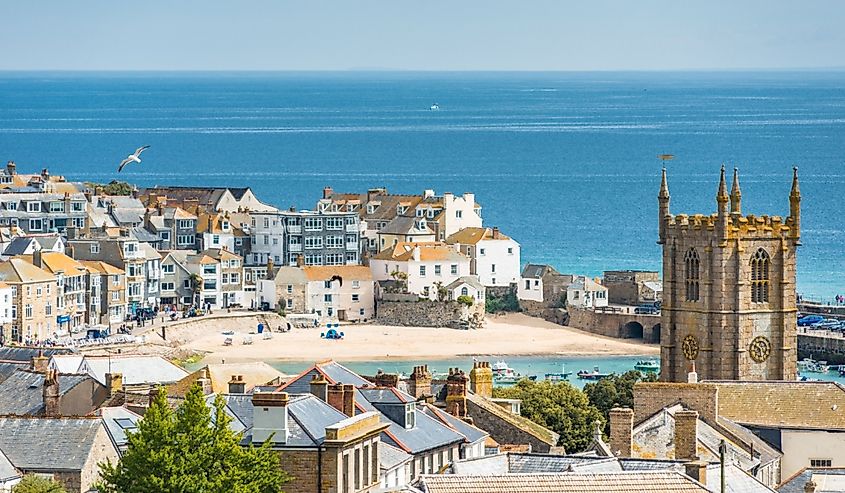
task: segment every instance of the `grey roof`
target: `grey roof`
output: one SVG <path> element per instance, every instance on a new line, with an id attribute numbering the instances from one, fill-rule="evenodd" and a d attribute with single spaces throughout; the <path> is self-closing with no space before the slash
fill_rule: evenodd
<path id="1" fill-rule="evenodd" d="M 12 362 L 0 362 L 0 384 L 12 375 L 19 369 L 23 370 L 28 369 L 30 365 L 28 363 Z"/>
<path id="2" fill-rule="evenodd" d="M 15 237 L 8 244 L 3 252 L 3 255 L 8 256 L 22 255 L 26 253 L 31 244 L 35 242 L 35 239 L 31 237 Z"/>
<path id="3" fill-rule="evenodd" d="M 530 474 L 434 475 L 423 475 L 412 484 L 429 493 L 511 493 L 515 492 L 526 493 L 594 493 L 661 493 L 708 492 L 704 486 L 681 473 L 665 471 L 631 472 L 618 471 L 616 472 L 587 472 Z"/>
<path id="4" fill-rule="evenodd" d="M 51 235 L 49 236 L 37 236 L 33 238 L 39 245 L 42 249 L 51 250 L 55 249 L 57 246 L 61 246 L 61 239 L 59 236 Z"/>
<path id="5" fill-rule="evenodd" d="M 445 424 L 466 437 L 467 442 L 474 443 L 489 437 L 489 433 L 474 426 L 430 404 L 419 405 L 417 410 L 427 414 L 439 420 Z"/>
<path id="6" fill-rule="evenodd" d="M 141 416 L 121 406 L 115 407 L 103 407 L 95 412 L 101 417 L 111 440 L 115 447 L 122 453 L 128 445 L 127 431 L 133 432 L 137 431 L 137 423 L 141 420 Z"/>
<path id="7" fill-rule="evenodd" d="M 418 221 L 425 220 L 425 218 L 419 218 L 412 216 L 396 216 L 383 227 L 378 233 L 389 234 L 404 235 L 412 232 L 416 234 L 433 234 L 433 230 L 428 225 L 428 221 L 426 221 L 426 229 L 422 231 L 416 229 L 416 224 Z"/>
<path id="8" fill-rule="evenodd" d="M 91 454 L 93 445 L 98 433 L 103 429 L 103 422 L 98 418 L 43 418 L 21 417 L 0 417 L 0 449 L 8 458 L 14 467 L 27 471 L 50 471 L 65 470 L 78 471 L 83 469 Z"/>
<path id="9" fill-rule="evenodd" d="M 156 234 L 149 231 L 143 227 L 139 226 L 132 229 L 132 232 L 137 239 L 141 242 L 148 243 L 156 243 L 162 241 Z"/>
<path id="10" fill-rule="evenodd" d="M 383 471 L 389 471 L 411 461 L 413 457 L 400 449 L 386 443 L 382 442 L 378 448 L 380 467 Z"/>
<path id="11" fill-rule="evenodd" d="M 720 465 L 716 464 L 712 464 L 708 466 L 706 476 L 706 486 L 713 492 L 727 493 L 772 493 L 775 491 L 762 483 L 738 467 L 732 464 L 725 465 L 725 488 L 723 492 L 721 491 L 721 482 Z M 835 491 L 842 491 L 842 489 L 838 489 Z M 820 493 L 818 489 L 815 492 Z"/>
<path id="12" fill-rule="evenodd" d="M 124 385 L 149 384 L 165 384 L 177 382 L 188 375 L 187 371 L 159 356 L 152 356 L 140 355 L 134 356 L 92 357 L 87 355 L 80 367 L 80 371 L 85 371 L 104 386 L 106 373 L 122 373 Z"/>
<path id="13" fill-rule="evenodd" d="M 0 451 L 0 483 L 5 482 L 11 479 L 17 478 L 23 476 L 13 465 L 6 455 Z"/>
<path id="14" fill-rule="evenodd" d="M 827 493 L 842 492 L 845 488 L 845 467 L 833 467 L 829 468 L 805 468 L 784 481 L 777 489 L 778 493 L 805 493 L 804 485 L 812 479 L 816 484 L 816 493 Z"/>
<path id="15" fill-rule="evenodd" d="M 381 422 L 390 426 L 382 436 L 382 440 L 413 454 L 417 454 L 429 450 L 443 447 L 450 444 L 464 443 L 465 437 L 442 423 L 438 420 L 422 412 L 416 412 L 415 426 L 408 429 L 391 420 L 382 413 Z"/>
<path id="16" fill-rule="evenodd" d="M 396 388 L 386 387 L 375 387 L 373 388 L 364 388 L 358 389 L 359 394 L 370 403 L 405 403 L 416 402 L 414 398 L 408 394 Z"/>
<path id="17" fill-rule="evenodd" d="M 42 354 L 46 357 L 49 357 L 56 354 L 67 354 L 73 352 L 69 349 L 65 348 L 43 348 L 21 347 L 10 347 L 0 347 L 0 361 L 13 362 L 30 363 L 32 358 Z"/>
<path id="18" fill-rule="evenodd" d="M 522 272 L 521 277 L 526 278 L 541 278 L 547 273 L 559 274 L 553 267 L 543 264 L 527 264 Z"/>
<path id="19" fill-rule="evenodd" d="M 315 365 L 307 372 L 287 382 L 281 389 L 291 393 L 310 393 L 310 382 L 318 372 L 331 383 L 335 383 L 351 384 L 357 386 L 368 386 L 373 384 L 342 365 L 334 361 L 324 362 Z"/>
<path id="20" fill-rule="evenodd" d="M 112 216 L 118 225 L 124 226 L 138 224 L 143 222 L 143 217 L 141 212 L 119 208 L 114 208 L 111 213 Z"/>
<path id="21" fill-rule="evenodd" d="M 570 455 L 566 456 L 530 453 L 505 453 L 490 456 L 458 461 L 452 464 L 452 469 L 455 474 L 528 474 L 574 472 L 618 472 L 624 470 L 616 457 L 605 457 Z"/>
<path id="22" fill-rule="evenodd" d="M 620 458 L 618 459 L 623 470 L 629 471 L 658 470 L 673 470 L 681 472 L 684 472 L 685 468 L 684 465 L 687 461 L 670 459 L 652 459 L 630 458 Z"/>
<path id="23" fill-rule="evenodd" d="M 18 370 L 0 384 L 0 415 L 14 415 L 37 414 L 43 410 L 43 390 L 44 374 L 23 370 Z M 59 374 L 58 379 L 60 395 L 64 395 L 78 384 L 90 379 L 89 375 L 81 375 L 75 374 L 67 375 Z"/>
<path id="24" fill-rule="evenodd" d="M 467 284 L 477 290 L 482 291 L 486 288 L 480 283 L 476 277 L 472 276 L 462 276 L 446 286 L 446 289 L 452 290 L 458 287 L 462 284 Z"/>

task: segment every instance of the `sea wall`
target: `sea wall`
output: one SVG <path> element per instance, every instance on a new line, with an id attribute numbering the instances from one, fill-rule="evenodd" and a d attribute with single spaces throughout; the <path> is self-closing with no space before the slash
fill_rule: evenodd
<path id="1" fill-rule="evenodd" d="M 661 319 L 659 315 L 650 315 L 629 313 L 624 311 L 596 311 L 584 309 L 571 308 L 567 311 L 569 315 L 568 326 L 596 334 L 616 338 L 640 338 L 649 343 L 660 343 L 660 323 Z"/>
<path id="2" fill-rule="evenodd" d="M 798 352 L 799 358 L 804 358 L 811 357 L 817 360 L 825 360 L 832 364 L 845 364 L 845 338 L 841 337 L 829 337 L 818 334 L 811 334 L 798 334 Z"/>
<path id="3" fill-rule="evenodd" d="M 456 302 L 442 302 L 426 300 L 404 301 L 390 301 L 380 300 L 377 305 L 376 322 L 385 325 L 429 327 L 448 327 L 459 328 L 462 321 L 466 321 L 474 313 L 484 313 L 484 305 L 476 303 L 471 308 Z"/>

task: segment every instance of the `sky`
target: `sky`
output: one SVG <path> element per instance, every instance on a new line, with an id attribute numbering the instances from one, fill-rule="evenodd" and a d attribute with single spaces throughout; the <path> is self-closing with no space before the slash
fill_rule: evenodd
<path id="1" fill-rule="evenodd" d="M 671 70 L 845 68 L 845 2 L 838 0 L 744 0 L 740 1 L 616 0 L 549 1 L 511 0 L 324 0 L 320 1 L 254 0 L 146 0 L 142 1 L 40 0 L 0 2 L 0 70 L 527 70 Z"/>

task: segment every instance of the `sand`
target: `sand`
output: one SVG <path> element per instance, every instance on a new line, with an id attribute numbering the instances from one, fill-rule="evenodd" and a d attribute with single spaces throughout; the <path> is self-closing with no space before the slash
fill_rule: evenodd
<path id="1" fill-rule="evenodd" d="M 510 314 L 505 316 L 489 317 L 485 328 L 477 330 L 459 330 L 444 328 L 399 327 L 375 325 L 345 325 L 339 329 L 345 333 L 344 340 L 326 340 L 320 338 L 321 329 L 295 329 L 286 333 L 274 332 L 272 339 L 265 339 L 259 334 L 250 334 L 262 319 L 251 317 L 233 319 L 201 320 L 168 329 L 168 345 L 179 349 L 206 353 L 205 361 L 212 362 L 280 361 L 312 361 L 330 358 L 343 361 L 440 359 L 480 355 L 511 356 L 552 355 L 656 355 L 660 349 L 655 345 L 647 345 L 637 341 L 615 339 L 596 335 L 520 314 Z M 223 346 L 223 330 L 235 330 L 232 346 Z M 245 336 L 251 338 L 253 344 L 243 345 Z M 265 320 L 274 326 L 280 325 L 276 320 Z"/>

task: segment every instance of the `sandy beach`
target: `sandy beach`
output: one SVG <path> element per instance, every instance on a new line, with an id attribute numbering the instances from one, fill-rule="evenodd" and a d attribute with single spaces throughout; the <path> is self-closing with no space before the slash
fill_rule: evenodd
<path id="1" fill-rule="evenodd" d="M 256 317 L 198 320 L 168 329 L 168 345 L 182 351 L 188 350 L 207 354 L 203 361 L 212 362 L 281 361 L 311 361 L 329 358 L 345 361 L 439 359 L 479 355 L 523 356 L 540 355 L 656 355 L 660 349 L 655 345 L 647 345 L 638 341 L 607 338 L 520 314 L 489 317 L 485 329 L 475 330 L 457 330 L 445 328 L 427 328 L 372 325 L 352 325 L 340 327 L 345 334 L 344 340 L 326 340 L 320 338 L 320 329 L 295 329 L 286 333 L 273 333 L 272 339 L 265 339 L 259 334 L 249 334 L 261 320 Z M 234 330 L 233 345 L 223 346 L 224 330 Z M 253 340 L 251 345 L 242 344 L 246 336 Z M 163 342 L 160 338 L 152 336 L 152 341 Z M 269 323 L 274 326 L 280 325 L 270 318 Z"/>

